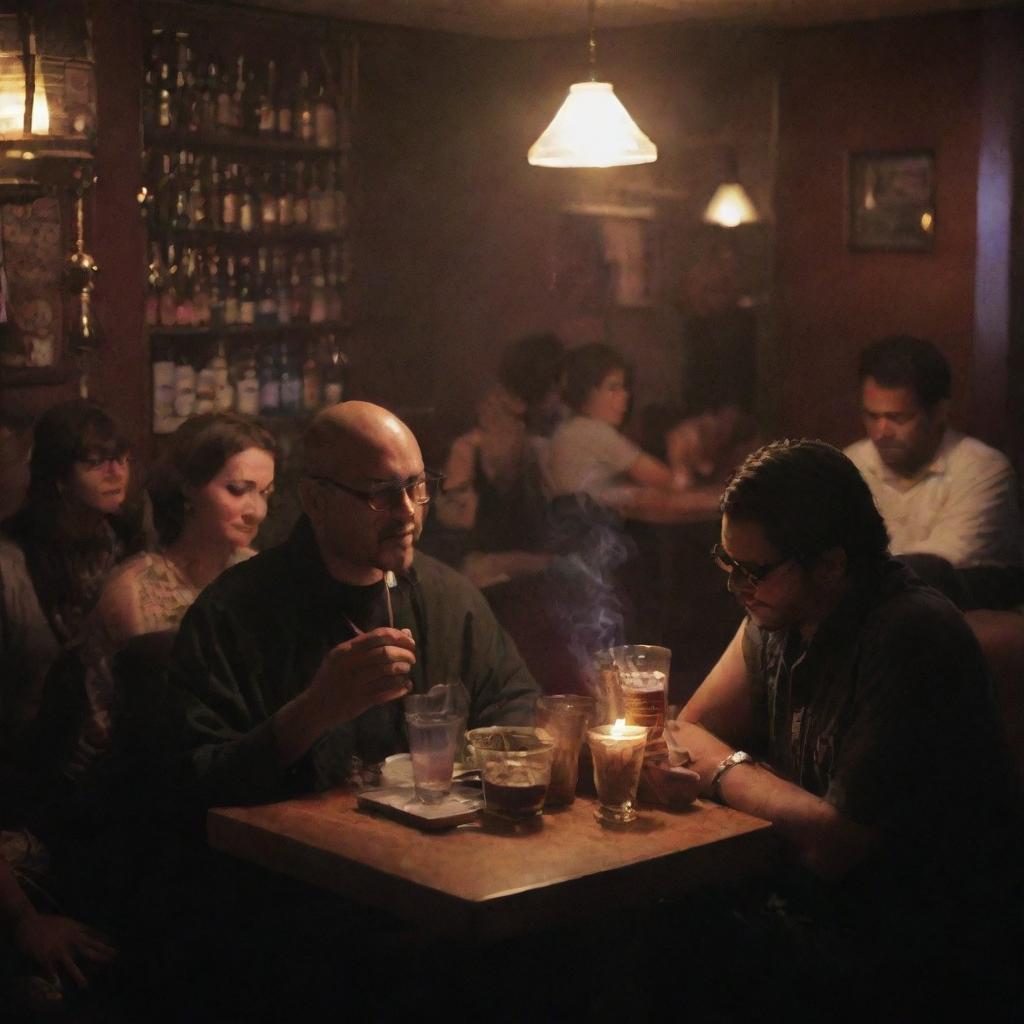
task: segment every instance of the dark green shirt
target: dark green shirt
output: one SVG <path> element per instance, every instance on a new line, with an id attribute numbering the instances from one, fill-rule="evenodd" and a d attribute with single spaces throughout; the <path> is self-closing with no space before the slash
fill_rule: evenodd
<path id="1" fill-rule="evenodd" d="M 368 763 L 407 749 L 400 701 L 374 707 L 356 719 L 327 731 L 297 764 L 285 769 L 278 764 L 270 719 L 276 711 L 307 687 L 328 650 L 356 635 L 353 624 L 365 631 L 388 623 L 383 583 L 365 589 L 339 583 L 326 571 L 308 520 L 301 518 L 289 540 L 227 571 L 202 593 L 183 620 L 170 665 L 169 680 L 178 704 L 179 735 L 175 746 L 184 758 L 184 791 L 206 806 L 269 802 L 299 792 L 341 784 L 350 772 L 353 754 Z M 391 593 L 395 628 L 410 630 L 416 642 L 416 662 L 411 675 L 415 692 L 424 692 L 433 684 L 461 680 L 470 694 L 469 726 L 530 722 L 539 690 L 513 643 L 497 623 L 482 595 L 464 577 L 428 556 L 417 554 L 410 572 L 398 576 Z"/>

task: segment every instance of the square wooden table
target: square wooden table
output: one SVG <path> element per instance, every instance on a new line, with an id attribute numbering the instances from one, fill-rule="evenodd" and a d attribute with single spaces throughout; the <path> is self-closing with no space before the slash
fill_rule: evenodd
<path id="1" fill-rule="evenodd" d="M 436 833 L 424 832 L 357 807 L 354 792 L 334 791 L 270 805 L 244 808 L 215 808 L 208 813 L 208 840 L 215 849 L 404 918 L 424 929 L 490 939 L 584 919 L 617 907 L 637 907 L 713 884 L 731 883 L 766 870 L 779 843 L 768 822 L 700 799 L 682 812 L 646 808 L 630 827 L 620 830 L 605 829 L 593 818 L 594 800 L 580 796 L 570 808 L 543 815 L 538 829 L 513 832 L 478 823 Z"/>

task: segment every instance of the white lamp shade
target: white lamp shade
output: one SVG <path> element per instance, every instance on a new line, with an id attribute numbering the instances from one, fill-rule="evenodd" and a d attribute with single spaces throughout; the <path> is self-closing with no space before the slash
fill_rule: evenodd
<path id="1" fill-rule="evenodd" d="M 650 163 L 657 159 L 657 148 L 635 123 L 614 93 L 612 84 L 604 82 L 584 82 L 571 85 L 568 95 L 552 121 L 528 152 L 528 160 L 531 165 L 564 168 L 596 168 Z"/>
<path id="2" fill-rule="evenodd" d="M 714 223 L 724 227 L 735 227 L 744 223 L 756 223 L 759 219 L 756 208 L 741 185 L 734 181 L 720 184 L 704 212 L 703 220 L 708 223 Z"/>

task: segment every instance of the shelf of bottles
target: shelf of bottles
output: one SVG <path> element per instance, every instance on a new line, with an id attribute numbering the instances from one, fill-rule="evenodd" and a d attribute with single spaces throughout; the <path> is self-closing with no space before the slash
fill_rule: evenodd
<path id="1" fill-rule="evenodd" d="M 150 336 L 154 433 L 169 433 L 190 415 L 227 410 L 264 417 L 300 417 L 343 398 L 349 361 L 344 352 L 348 321 L 346 286 L 350 272 L 347 214 L 350 97 L 345 94 L 351 61 L 343 53 L 333 62 L 319 46 L 317 60 L 257 60 L 243 52 L 216 52 L 210 33 L 154 23 L 151 32 L 143 83 L 144 181 L 138 197 L 149 235 L 145 314 Z"/>

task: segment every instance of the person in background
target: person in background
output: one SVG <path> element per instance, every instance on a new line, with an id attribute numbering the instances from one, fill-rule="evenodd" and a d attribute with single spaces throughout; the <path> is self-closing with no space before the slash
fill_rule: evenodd
<path id="1" fill-rule="evenodd" d="M 64 647 L 77 636 L 112 569 L 128 555 L 142 549 L 147 542 L 141 510 L 126 505 L 130 473 L 129 444 L 112 418 L 92 401 L 75 400 L 55 406 L 41 417 L 34 428 L 28 493 L 19 511 L 5 522 L 0 540 L 0 726 L 2 745 L 7 753 L 36 716 L 47 672 Z"/>
<path id="2" fill-rule="evenodd" d="M 758 450 L 739 468 L 721 497 L 721 539 L 712 553 L 747 616 L 718 662 L 679 715 L 676 737 L 701 779 L 701 794 L 772 822 L 794 860 L 773 901 L 745 918 L 750 936 L 770 918 L 778 925 L 762 952 L 766 979 L 783 1006 L 815 1005 L 826 1017 L 855 1006 L 831 1004 L 836 998 L 866 1000 L 875 1013 L 913 1020 L 919 997 L 941 1003 L 951 984 L 961 997 L 1005 999 L 1007 952 L 1019 949 L 1021 890 L 1019 805 L 981 652 L 957 608 L 888 555 L 886 528 L 856 467 L 839 451 L 819 441 L 781 441 Z M 760 959 L 750 948 L 736 948 L 737 964 Z M 671 775 L 648 772 L 663 787 L 673 787 Z M 681 783 L 683 801 L 693 796 L 688 778 Z M 783 1013 L 761 1002 L 766 1018 Z M 755 983 L 754 999 L 768 999 Z"/>
<path id="3" fill-rule="evenodd" d="M 624 359 L 612 347 L 597 343 L 569 351 L 564 399 L 575 414 L 554 433 L 546 458 L 546 481 L 551 498 L 584 494 L 599 504 L 610 508 L 629 518 L 670 521 L 687 514 L 713 510 L 718 494 L 710 489 L 689 489 L 689 478 L 674 474 L 665 463 L 646 453 L 620 431 L 630 405 L 630 371 Z"/>
<path id="4" fill-rule="evenodd" d="M 478 404 L 478 425 L 454 441 L 444 469 L 444 485 L 436 500 L 436 518 L 441 525 L 466 537 L 461 569 L 479 587 L 542 570 L 548 565 L 546 505 L 539 462 L 548 436 L 565 414 L 560 399 L 565 357 L 563 343 L 554 334 L 537 334 L 522 338 L 505 349 L 499 369 L 499 381 Z"/>
<path id="5" fill-rule="evenodd" d="M 177 629 L 185 612 L 202 590 L 227 568 L 255 555 L 252 544 L 265 517 L 274 482 L 276 448 L 272 435 L 257 423 L 232 413 L 213 413 L 187 419 L 169 439 L 169 445 L 152 470 L 147 484 L 159 543 L 156 550 L 141 552 L 126 561 L 111 575 L 94 610 L 84 625 L 80 655 L 85 667 L 85 688 L 88 710 L 73 760 L 75 771 L 82 768 L 108 744 L 114 684 L 110 666 L 115 656 L 132 637 Z"/>
<path id="6" fill-rule="evenodd" d="M 1024 579 L 1016 476 L 1007 458 L 994 449 L 953 429 L 948 422 L 952 375 L 947 360 L 931 342 L 901 334 L 876 341 L 862 352 L 859 365 L 862 415 L 867 436 L 845 450 L 866 480 L 889 531 L 893 555 L 908 563 L 923 578 L 942 590 L 964 610 L 1008 608 L 1024 601 Z"/>

